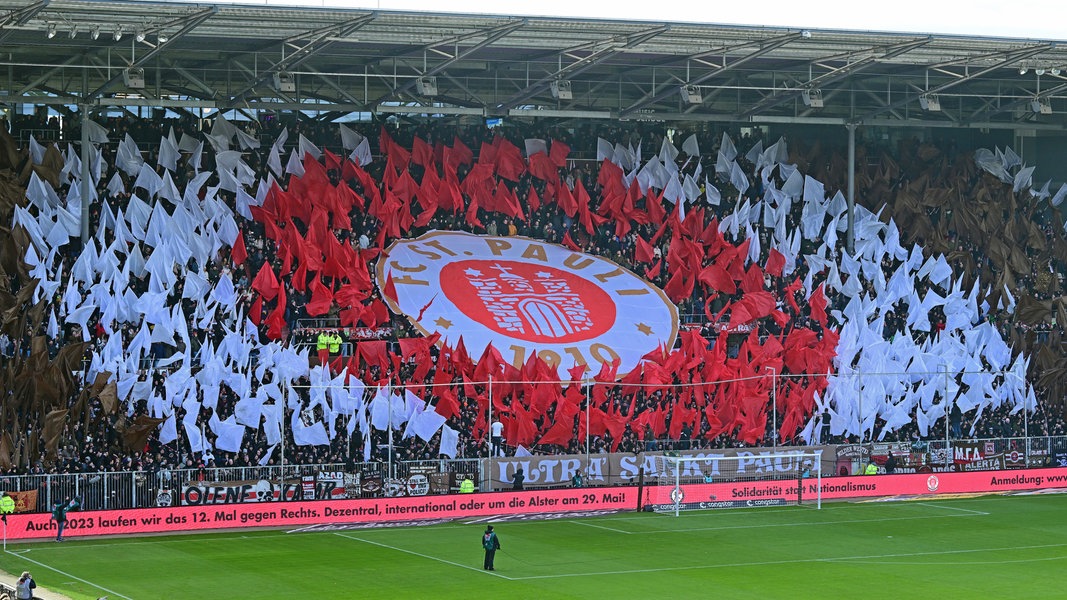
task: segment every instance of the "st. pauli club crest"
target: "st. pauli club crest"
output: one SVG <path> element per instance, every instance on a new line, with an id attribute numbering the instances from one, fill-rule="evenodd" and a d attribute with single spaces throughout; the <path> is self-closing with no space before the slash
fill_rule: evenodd
<path id="1" fill-rule="evenodd" d="M 642 356 L 660 347 L 672 348 L 678 331 L 678 310 L 657 287 L 609 260 L 529 238 L 481 236 L 466 233 L 433 231 L 415 239 L 395 241 L 377 263 L 376 280 L 392 310 L 406 316 L 424 334 L 440 333 L 443 343 L 454 347 L 461 337 L 471 356 L 480 356 L 491 343 L 509 363 L 521 367 L 534 352 L 549 364 L 557 366 L 561 379 L 569 379 L 566 370 L 578 364 L 587 364 L 592 372 L 599 372 L 601 364 L 619 360 L 618 376 L 624 375 L 637 365 Z"/>

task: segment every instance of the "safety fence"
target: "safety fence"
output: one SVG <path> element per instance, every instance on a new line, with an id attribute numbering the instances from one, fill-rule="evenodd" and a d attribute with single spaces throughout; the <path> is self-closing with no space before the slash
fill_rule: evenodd
<path id="1" fill-rule="evenodd" d="M 525 464 L 531 477 L 527 483 L 537 487 L 570 485 L 569 474 L 550 480 L 546 474 L 568 461 L 587 472 L 586 485 L 624 485 L 635 482 L 637 476 L 613 480 L 602 477 L 599 484 L 593 474 L 616 455 L 604 454 L 452 459 L 386 462 L 382 461 L 323 464 L 294 464 L 247 467 L 217 467 L 86 473 L 13 475 L 0 476 L 0 489 L 17 497 L 20 512 L 47 512 L 57 503 L 77 497 L 85 510 L 110 510 L 185 505 L 437 495 L 457 492 L 461 483 L 469 478 L 479 491 L 505 488 L 511 478 L 511 469 Z M 895 473 L 1006 470 L 1067 465 L 1067 436 L 979 439 L 902 442 L 873 442 L 824 446 L 824 476 L 844 476 L 862 473 L 866 467 L 876 462 L 880 473 L 893 472 L 886 464 L 887 456 L 894 456 Z M 643 454 L 684 453 L 744 453 L 756 458 L 778 452 L 801 451 L 803 447 L 724 449 L 703 448 L 674 440 L 648 446 Z M 636 470 L 643 462 L 631 461 Z"/>
<path id="2" fill-rule="evenodd" d="M 478 459 L 395 462 L 391 465 L 381 462 L 290 465 L 277 466 L 164 469 L 153 471 L 120 471 L 88 473 L 12 475 L 0 476 L 0 490 L 15 494 L 24 504 L 18 512 L 47 512 L 57 503 L 77 498 L 84 510 L 125 509 L 208 502 L 221 503 L 214 495 L 229 494 L 234 502 L 243 502 L 242 491 L 250 501 L 325 499 L 343 495 L 347 497 L 375 497 L 383 495 L 417 495 L 399 487 L 409 485 L 414 475 L 423 474 L 429 484 L 431 474 L 448 476 L 443 489 L 435 485 L 434 492 L 447 493 L 467 476 L 480 483 L 482 467 Z M 415 490 L 420 496 L 431 492 L 428 488 Z M 313 482 L 312 489 L 307 488 L 309 477 Z"/>

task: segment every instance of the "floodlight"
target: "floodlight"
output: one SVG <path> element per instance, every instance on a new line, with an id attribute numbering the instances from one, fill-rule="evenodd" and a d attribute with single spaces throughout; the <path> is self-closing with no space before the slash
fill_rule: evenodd
<path id="1" fill-rule="evenodd" d="M 801 97 L 804 104 L 809 107 L 814 108 L 822 108 L 824 105 L 823 95 L 821 89 L 807 89 L 802 91 Z"/>

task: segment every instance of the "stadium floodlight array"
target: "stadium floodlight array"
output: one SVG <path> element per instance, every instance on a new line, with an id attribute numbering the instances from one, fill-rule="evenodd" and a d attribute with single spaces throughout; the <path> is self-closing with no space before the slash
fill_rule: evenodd
<path id="1" fill-rule="evenodd" d="M 657 512 L 679 515 L 681 511 L 696 510 L 801 505 L 821 509 L 821 469 L 822 452 L 784 451 L 746 455 L 728 456 L 705 454 L 682 456 L 668 455 L 658 456 L 654 477 L 647 482 L 646 508 Z"/>

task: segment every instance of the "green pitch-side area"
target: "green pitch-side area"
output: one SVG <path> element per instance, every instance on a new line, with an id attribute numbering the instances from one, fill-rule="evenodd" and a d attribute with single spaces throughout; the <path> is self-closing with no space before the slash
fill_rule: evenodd
<path id="1" fill-rule="evenodd" d="M 821 510 L 799 507 L 690 512 L 677 517 L 644 513 L 620 513 L 592 518 L 493 522 L 502 544 L 493 572 L 483 571 L 480 538 L 486 522 L 310 532 L 260 531 L 117 539 L 72 539 L 63 543 L 10 544 L 0 567 L 12 574 L 31 569 L 40 585 L 79 600 L 106 596 L 111 600 L 314 598 L 541 599 L 564 598 L 751 598 L 756 599 L 893 598 L 1053 598 L 1067 595 L 1067 495 L 1048 495 L 828 504 Z"/>

